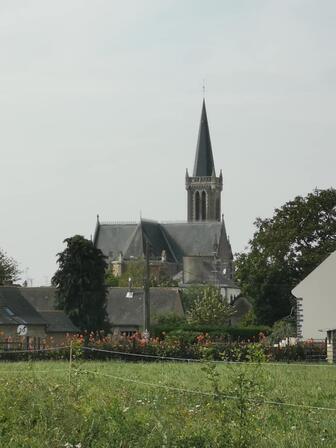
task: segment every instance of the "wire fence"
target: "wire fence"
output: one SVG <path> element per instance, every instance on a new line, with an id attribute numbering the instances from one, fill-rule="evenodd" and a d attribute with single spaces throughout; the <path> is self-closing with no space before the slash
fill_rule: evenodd
<path id="1" fill-rule="evenodd" d="M 107 355 L 104 359 L 118 359 L 127 361 L 137 359 L 141 361 L 147 360 L 160 361 L 167 362 L 165 361 L 188 363 L 202 363 L 207 362 L 219 364 L 229 364 L 227 365 L 235 364 L 258 365 L 262 364 L 266 366 L 292 366 L 327 367 L 331 367 L 334 365 L 323 362 L 317 364 L 301 362 L 263 362 L 241 361 L 219 360 L 215 360 L 203 358 L 201 359 L 177 357 L 165 356 L 142 353 L 136 353 L 132 352 L 103 349 L 85 346 L 81 350 L 100 353 Z M 327 359 L 323 358 L 321 359 L 324 361 Z M 318 357 L 316 360 L 321 361 Z"/>
<path id="2" fill-rule="evenodd" d="M 158 362 L 203 363 L 206 358 L 182 356 L 170 356 L 167 354 L 146 353 L 145 350 L 137 351 L 131 351 L 130 348 L 125 346 L 126 350 L 115 350 L 107 348 L 101 348 L 90 346 L 80 346 L 77 346 L 76 356 L 88 360 L 109 360 L 116 359 L 126 361 L 150 362 L 151 361 Z M 70 345 L 66 345 L 51 347 L 36 345 L 8 341 L 0 345 L 0 360 L 21 361 L 32 359 L 36 360 L 57 359 L 65 359 L 70 348 Z M 284 366 L 311 366 L 315 367 L 330 366 L 327 362 L 326 353 L 313 347 L 308 346 L 303 358 L 297 360 L 291 351 L 292 347 L 286 347 L 281 349 L 281 356 L 277 361 L 270 360 L 264 363 L 265 365 Z M 206 359 L 209 362 L 221 364 L 259 364 L 260 362 L 253 362 L 249 359 L 230 359 L 230 353 L 226 355 L 222 352 L 222 359 Z M 275 348 L 275 353 L 277 357 L 277 349 Z"/>
<path id="3" fill-rule="evenodd" d="M 233 400 L 237 401 L 242 399 L 240 396 L 230 395 L 219 393 L 215 393 L 172 386 L 158 383 L 151 383 L 129 378 L 122 377 L 109 374 L 102 372 L 88 370 L 86 372 L 94 375 L 107 377 L 115 380 L 120 381 L 132 383 L 148 387 L 158 388 L 162 388 L 168 391 L 172 391 L 181 393 L 185 393 L 195 395 L 201 395 L 210 397 L 215 398 L 219 398 L 227 400 Z M 280 401 L 267 400 L 261 399 L 243 398 L 248 402 L 261 405 L 260 404 L 276 406 L 298 408 L 309 410 L 326 411 L 331 411 L 336 412 L 336 408 L 310 405 Z"/>
<path id="4" fill-rule="evenodd" d="M 222 393 L 215 393 L 202 390 L 197 390 L 163 384 L 161 382 L 153 383 L 127 377 L 114 375 L 101 371 L 97 371 L 81 367 L 76 369 L 73 365 L 73 347 L 71 342 L 70 346 L 55 347 L 42 349 L 30 350 L 21 350 L 26 353 L 57 350 L 60 349 L 69 351 L 68 356 L 68 368 L 52 369 L 32 369 L 25 372 L 25 374 L 41 374 L 55 372 L 60 372 L 68 374 L 68 385 L 70 385 L 73 379 L 73 371 L 80 372 L 83 374 L 91 374 L 95 376 L 99 376 L 119 381 L 130 383 L 141 386 L 164 389 L 168 391 L 193 395 L 221 398 L 223 400 L 234 400 L 239 401 L 242 397 L 235 395 L 229 395 Z M 336 412 L 336 408 L 281 401 L 269 400 L 261 398 L 256 399 L 254 398 L 244 397 L 246 401 L 254 404 L 275 406 L 282 407 L 288 407 L 307 410 Z M 227 364 L 266 365 L 288 365 L 281 363 L 260 363 L 238 362 L 230 362 L 222 361 L 222 363 Z M 158 356 L 158 360 L 169 360 L 189 362 L 200 362 L 200 360 L 195 360 L 176 358 L 164 357 Z M 99 349 L 91 347 L 82 347 L 83 350 L 96 350 L 120 355 L 122 352 Z M 15 372 L 15 369 L 0 370 L 0 375 Z M 322 367 L 319 365 L 303 364 L 310 367 Z M 290 364 L 293 366 L 295 365 L 302 366 L 302 364 Z M 144 356 L 133 353 L 134 356 Z M 20 375 L 23 373 L 20 370 Z"/>

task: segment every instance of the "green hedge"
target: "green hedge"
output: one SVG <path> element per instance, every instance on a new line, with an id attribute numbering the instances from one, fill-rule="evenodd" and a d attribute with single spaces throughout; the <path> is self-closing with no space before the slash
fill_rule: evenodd
<path id="1" fill-rule="evenodd" d="M 264 326 L 239 327 L 221 326 L 199 325 L 191 325 L 187 323 L 182 323 L 178 324 L 157 324 L 151 326 L 151 335 L 154 337 L 158 337 L 162 338 L 166 335 L 173 336 L 183 336 L 183 338 L 193 339 L 200 334 L 207 334 L 212 338 L 220 338 L 230 340 L 249 340 L 258 339 L 259 334 L 262 333 L 268 335 L 271 331 L 270 327 Z"/>

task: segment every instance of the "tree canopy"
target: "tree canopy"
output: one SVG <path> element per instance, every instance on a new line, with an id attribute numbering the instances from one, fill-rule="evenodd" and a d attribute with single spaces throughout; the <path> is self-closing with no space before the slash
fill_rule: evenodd
<path id="1" fill-rule="evenodd" d="M 0 285 L 3 285 L 12 283 L 18 280 L 20 272 L 18 268 L 17 262 L 12 258 L 7 255 L 4 251 L 0 249 Z"/>
<path id="2" fill-rule="evenodd" d="M 187 312 L 187 319 L 190 324 L 213 324 L 217 325 L 226 324 L 228 320 L 235 312 L 234 308 L 226 303 L 226 302 L 222 297 L 219 290 L 213 286 L 207 286 L 203 287 L 200 287 L 198 291 L 194 289 L 196 294 L 195 299 L 190 305 L 189 309 Z"/>
<path id="3" fill-rule="evenodd" d="M 286 203 L 280 208 L 275 210 L 273 217 L 265 219 L 257 218 L 255 222 L 256 230 L 248 246 L 247 251 L 236 255 L 236 278 L 242 289 L 242 293 L 249 296 L 254 302 L 254 310 L 258 323 L 269 325 L 289 314 L 293 305 L 291 290 L 297 284 L 322 262 L 329 254 L 336 250 L 336 190 L 331 188 L 324 190 L 316 190 L 304 197 L 298 196 L 293 200 Z"/>
<path id="4" fill-rule="evenodd" d="M 57 294 L 58 306 L 66 312 L 73 322 L 82 332 L 87 331 L 87 332 L 104 330 L 108 330 L 108 325 L 106 307 L 106 297 L 105 272 L 107 265 L 103 253 L 93 245 L 93 243 L 82 236 L 76 235 L 63 241 L 67 246 L 64 251 L 58 254 L 58 260 L 59 267 L 52 279 L 52 283 L 57 289 Z"/>
<path id="5" fill-rule="evenodd" d="M 145 260 L 141 258 L 133 260 L 127 261 L 124 271 L 120 277 L 115 277 L 110 271 L 106 273 L 106 285 L 111 286 L 127 287 L 129 283 L 129 278 L 131 278 L 133 288 L 134 287 L 144 287 L 145 269 Z M 171 279 L 168 275 L 164 270 L 157 270 L 156 272 L 152 272 L 150 268 L 150 287 L 173 287 L 177 286 L 177 282 Z"/>

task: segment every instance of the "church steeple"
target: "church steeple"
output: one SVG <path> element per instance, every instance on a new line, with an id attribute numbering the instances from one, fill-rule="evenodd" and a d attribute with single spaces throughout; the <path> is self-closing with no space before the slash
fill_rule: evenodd
<path id="1" fill-rule="evenodd" d="M 207 116 L 205 103 L 205 99 L 203 99 L 201 118 L 199 128 L 198 138 L 196 152 L 193 175 L 194 177 L 199 176 L 211 176 L 215 175 L 215 169 L 212 150 L 210 135 Z"/>
<path id="2" fill-rule="evenodd" d="M 186 171 L 186 186 L 188 197 L 188 221 L 220 221 L 221 213 L 222 174 L 220 171 L 220 176 L 216 177 L 214 161 L 213 156 L 205 102 L 203 98 L 200 126 L 199 127 L 193 176 L 189 177 L 188 171 Z"/>

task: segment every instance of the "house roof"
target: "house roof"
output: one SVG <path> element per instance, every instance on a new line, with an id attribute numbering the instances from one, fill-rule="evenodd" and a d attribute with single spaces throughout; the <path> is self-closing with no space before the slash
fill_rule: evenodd
<path id="1" fill-rule="evenodd" d="M 210 176 L 215 175 L 215 169 L 212 150 L 210 135 L 205 104 L 205 100 L 203 99 L 202 109 L 198 137 L 194 167 L 193 176 Z"/>
<path id="2" fill-rule="evenodd" d="M 129 288 L 113 287 L 109 287 L 107 297 L 107 309 L 109 320 L 113 325 L 124 325 L 141 326 L 143 322 L 143 289 L 137 288 L 133 289 L 134 293 L 134 297 L 130 299 L 125 297 Z M 52 287 L 44 287 L 42 288 L 21 288 L 22 294 L 25 294 L 27 301 L 36 308 L 48 325 L 48 331 L 52 332 L 55 331 L 73 332 L 70 326 L 71 322 L 66 315 L 61 311 L 55 310 L 55 295 L 56 289 Z M 171 313 L 179 315 L 183 315 L 183 311 L 179 292 L 177 288 L 150 288 L 150 300 L 151 314 L 152 318 L 159 315 L 164 314 Z M 63 330 L 59 329 L 63 325 Z M 77 331 L 76 327 L 72 326 L 75 330 Z M 62 317 L 60 313 L 63 313 Z"/>
<path id="3" fill-rule="evenodd" d="M 0 324 L 9 324 L 16 325 L 20 324 L 33 325 L 45 325 L 45 322 L 41 316 L 31 304 L 24 297 L 21 292 L 22 288 L 12 287 L 0 287 Z"/>
<path id="4" fill-rule="evenodd" d="M 35 309 L 39 311 L 43 311 L 54 310 L 56 307 L 56 298 L 55 293 L 56 289 L 53 287 L 27 287 L 25 288 L 21 288 L 20 292 L 25 298 Z"/>
<path id="5" fill-rule="evenodd" d="M 328 282 L 335 284 L 336 262 L 336 251 L 334 251 L 308 275 L 297 285 L 291 291 L 293 295 L 297 298 L 302 298 L 313 285 L 320 285 L 323 283 L 327 284 Z"/>
<path id="6" fill-rule="evenodd" d="M 144 293 L 142 289 L 137 288 L 133 289 L 133 298 L 126 298 L 127 288 L 109 288 L 107 300 L 107 310 L 110 323 L 115 326 L 142 326 L 143 322 L 143 307 Z M 182 316 L 183 310 L 179 292 L 177 288 L 150 288 L 150 313 L 153 321 L 160 315 L 170 313 Z"/>
<path id="7" fill-rule="evenodd" d="M 47 311 L 39 311 L 40 314 L 45 321 L 47 325 L 47 332 L 57 332 L 62 333 L 66 332 L 69 333 L 76 333 L 80 330 L 73 324 L 67 315 L 61 310 L 49 310 Z"/>

